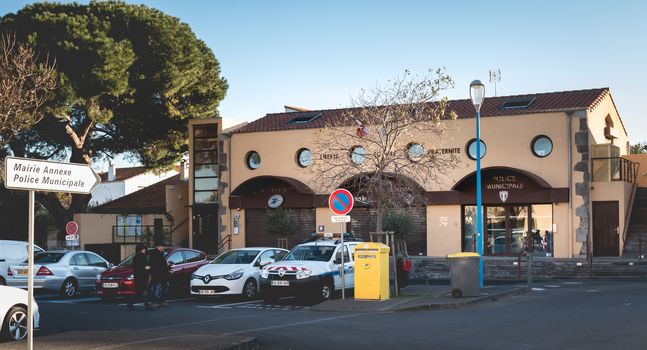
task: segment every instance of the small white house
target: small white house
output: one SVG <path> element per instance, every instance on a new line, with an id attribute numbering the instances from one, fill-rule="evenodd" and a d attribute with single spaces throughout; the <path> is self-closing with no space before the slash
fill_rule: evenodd
<path id="1" fill-rule="evenodd" d="M 152 171 L 148 171 L 143 167 L 132 167 L 118 168 L 110 161 L 108 171 L 100 174 L 101 179 L 101 183 L 91 192 L 92 198 L 89 203 L 89 207 L 95 207 L 122 197 L 179 174 L 184 165 L 175 168 L 175 169 L 157 174 Z"/>

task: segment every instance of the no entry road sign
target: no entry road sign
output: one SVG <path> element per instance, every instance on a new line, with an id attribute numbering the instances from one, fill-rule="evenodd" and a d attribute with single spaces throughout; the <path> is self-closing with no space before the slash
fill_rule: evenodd
<path id="1" fill-rule="evenodd" d="M 335 189 L 331 194 L 329 198 L 329 207 L 335 215 L 345 215 L 349 213 L 353 208 L 354 200 L 353 196 L 348 190 L 344 189 Z"/>

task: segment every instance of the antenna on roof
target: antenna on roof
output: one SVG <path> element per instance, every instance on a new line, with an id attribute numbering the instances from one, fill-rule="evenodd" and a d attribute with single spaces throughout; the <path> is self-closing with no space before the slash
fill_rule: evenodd
<path id="1" fill-rule="evenodd" d="M 497 95 L 497 82 L 500 82 L 501 80 L 501 73 L 500 69 L 496 68 L 489 70 L 490 83 L 494 83 L 495 92 L 494 96 L 496 97 Z"/>

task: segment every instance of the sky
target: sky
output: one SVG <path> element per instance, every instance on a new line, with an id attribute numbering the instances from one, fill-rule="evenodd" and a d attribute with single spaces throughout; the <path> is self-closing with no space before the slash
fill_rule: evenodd
<path id="1" fill-rule="evenodd" d="M 501 80 L 497 85 L 497 95 L 505 95 L 609 87 L 632 143 L 647 141 L 647 123 L 640 95 L 640 86 L 647 87 L 647 22 L 643 19 L 647 11 L 647 1 L 562 1 L 500 1 L 328 0 L 324 1 L 298 0 L 249 1 L 245 0 L 150 0 L 128 2 L 146 4 L 178 18 L 191 26 L 196 35 L 207 43 L 220 62 L 223 76 L 228 80 L 229 90 L 220 107 L 220 113 L 228 124 L 258 119 L 268 113 L 281 112 L 285 104 L 313 109 L 346 107 L 362 88 L 370 88 L 402 74 L 405 69 L 421 74 L 431 68 L 444 67 L 455 82 L 455 88 L 444 92 L 451 99 L 469 98 L 469 82 L 477 78 L 486 83 L 487 96 L 494 96 L 494 89 L 488 78 L 489 69 L 498 68 L 501 72 Z M 15 11 L 34 1 L 0 0 L 0 15 Z"/>

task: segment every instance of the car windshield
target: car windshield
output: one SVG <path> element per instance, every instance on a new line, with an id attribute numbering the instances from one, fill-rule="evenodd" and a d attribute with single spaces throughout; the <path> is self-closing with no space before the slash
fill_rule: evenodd
<path id="1" fill-rule="evenodd" d="M 117 266 L 132 266 L 132 261 L 135 255 L 135 253 L 133 253 L 119 263 Z M 146 254 L 148 255 L 152 254 L 150 253 L 155 249 L 149 249 Z M 164 251 L 163 253 L 165 257 L 168 256 L 169 251 Z"/>
<path id="2" fill-rule="evenodd" d="M 52 263 L 56 263 L 61 260 L 61 258 L 66 254 L 64 253 L 57 253 L 39 252 L 34 255 L 34 260 L 36 264 Z"/>
<path id="3" fill-rule="evenodd" d="M 298 260 L 315 261 L 329 261 L 331 258 L 335 249 L 335 246 L 326 246 L 306 245 L 301 246 L 297 246 L 284 258 L 281 260 L 288 261 Z"/>
<path id="4" fill-rule="evenodd" d="M 248 264 L 252 263 L 260 251 L 258 250 L 231 250 L 224 253 L 219 256 L 210 263 L 214 264 Z"/>

